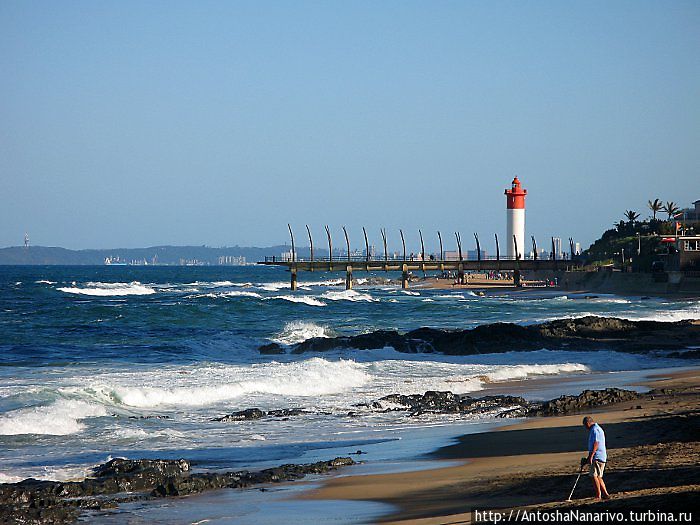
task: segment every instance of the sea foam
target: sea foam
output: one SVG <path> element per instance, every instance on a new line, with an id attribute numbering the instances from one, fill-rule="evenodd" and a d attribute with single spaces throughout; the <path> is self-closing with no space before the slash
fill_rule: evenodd
<path id="1" fill-rule="evenodd" d="M 328 305 L 324 302 L 316 298 L 311 296 L 301 295 L 285 295 L 283 296 L 275 296 L 271 299 L 279 299 L 284 300 L 289 302 L 306 304 L 312 306 L 316 306 L 323 307 Z"/>
<path id="2" fill-rule="evenodd" d="M 105 283 L 98 282 L 94 283 L 86 283 L 85 287 L 78 287 L 74 282 L 72 287 L 59 287 L 57 290 L 67 293 L 92 296 L 114 296 L 137 295 L 148 295 L 156 293 L 154 289 L 137 282 L 127 283 Z"/>
<path id="3" fill-rule="evenodd" d="M 67 435 L 79 432 L 85 428 L 81 420 L 92 417 L 98 417 L 107 415 L 105 407 L 79 400 L 59 400 L 50 405 L 19 409 L 7 413 L 0 417 L 0 435 L 40 434 L 49 435 Z"/>
<path id="4" fill-rule="evenodd" d="M 361 293 L 351 289 L 352 290 L 334 291 L 327 291 L 321 295 L 322 298 L 334 301 L 339 301 L 344 300 L 354 302 L 364 301 L 365 302 L 374 302 L 379 300 L 374 298 L 369 294 L 365 293 Z"/>
<path id="5" fill-rule="evenodd" d="M 105 403 L 144 409 L 158 407 L 203 406 L 232 401 L 246 395 L 263 394 L 290 397 L 307 397 L 329 395 L 350 391 L 367 383 L 371 377 L 362 365 L 350 360 L 331 361 L 320 358 L 312 358 L 304 361 L 291 363 L 267 363 L 246 368 L 232 366 L 196 369 L 184 375 L 172 370 L 165 376 L 159 373 L 149 377 L 145 374 L 134 378 L 134 382 L 163 384 L 168 386 L 141 386 L 118 384 L 95 384 L 90 386 L 86 395 L 101 397 Z"/>
<path id="6" fill-rule="evenodd" d="M 327 338 L 335 335 L 333 331 L 326 327 L 315 324 L 311 322 L 303 321 L 293 321 L 285 324 L 283 330 L 270 339 L 273 341 L 285 345 L 291 345 L 303 342 L 308 339 L 320 337 Z"/>

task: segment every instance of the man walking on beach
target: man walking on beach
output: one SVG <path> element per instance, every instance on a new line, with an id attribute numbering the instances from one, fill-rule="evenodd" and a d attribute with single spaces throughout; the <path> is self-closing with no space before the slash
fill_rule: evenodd
<path id="1" fill-rule="evenodd" d="M 590 416 L 586 416 L 583 420 L 583 424 L 588 430 L 588 454 L 587 458 L 582 459 L 582 466 L 586 462 L 590 465 L 589 470 L 589 474 L 592 479 L 597 499 L 609 499 L 610 496 L 603 480 L 603 475 L 607 460 L 607 456 L 604 431 Z"/>

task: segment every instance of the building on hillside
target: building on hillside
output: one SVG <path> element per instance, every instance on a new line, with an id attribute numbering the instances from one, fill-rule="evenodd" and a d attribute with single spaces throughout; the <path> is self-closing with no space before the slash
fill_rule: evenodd
<path id="1" fill-rule="evenodd" d="M 700 236 L 696 235 L 692 236 L 678 236 L 663 238 L 661 242 L 667 246 L 667 252 L 664 256 L 665 260 L 663 269 L 667 272 L 678 272 L 700 274 Z"/>
<path id="2" fill-rule="evenodd" d="M 686 224 L 700 222 L 700 200 L 693 201 L 693 208 L 688 208 L 682 209 L 676 217 Z"/>

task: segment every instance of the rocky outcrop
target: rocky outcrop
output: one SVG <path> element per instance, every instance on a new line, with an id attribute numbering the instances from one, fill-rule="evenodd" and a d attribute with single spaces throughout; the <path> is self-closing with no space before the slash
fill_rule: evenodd
<path id="1" fill-rule="evenodd" d="M 111 508 L 126 501 L 193 494 L 215 489 L 248 487 L 253 485 L 296 480 L 310 474 L 321 474 L 355 463 L 350 457 L 341 457 L 334 460 L 301 465 L 289 464 L 254 472 L 245 471 L 214 473 L 191 473 L 191 463 L 183 459 L 175 460 L 141 460 L 115 459 L 97 467 L 94 472 L 94 476 L 79 482 L 59 482 L 28 479 L 18 483 L 0 484 L 0 524 L 55 524 L 72 523 L 78 518 L 81 509 L 98 509 Z"/>
<path id="2" fill-rule="evenodd" d="M 406 412 L 412 417 L 428 414 L 450 414 L 473 415 L 490 414 L 499 417 L 523 417 L 563 415 L 586 411 L 592 408 L 638 399 L 642 395 L 633 391 L 616 388 L 609 388 L 602 390 L 586 390 L 577 396 L 564 396 L 546 401 L 529 401 L 522 397 L 507 395 L 494 395 L 475 397 L 465 394 L 457 394 L 450 391 L 427 391 L 422 394 L 390 394 L 370 403 L 360 403 L 352 406 L 356 409 L 345 414 L 349 416 L 361 417 L 364 411 L 381 412 Z M 279 409 L 266 412 L 256 408 L 250 408 L 211 420 L 229 422 L 261 419 L 265 417 L 279 417 L 283 418 L 311 413 L 316 413 L 297 408 Z"/>
<path id="3" fill-rule="evenodd" d="M 293 416 L 297 416 L 308 412 L 300 408 L 294 408 L 271 410 L 266 412 L 256 408 L 250 408 L 244 410 L 235 412 L 224 416 L 213 418 L 212 421 L 230 422 L 237 421 L 252 420 L 261 419 L 265 417 L 286 418 Z"/>
<path id="4" fill-rule="evenodd" d="M 542 402 L 528 401 L 518 396 L 498 395 L 479 397 L 457 394 L 447 391 L 428 391 L 423 394 L 404 395 L 396 394 L 389 395 L 369 404 L 361 404 L 356 406 L 384 412 L 395 411 L 407 411 L 409 416 L 417 416 L 428 413 L 435 414 L 452 414 L 471 415 L 492 413 L 499 417 L 524 417 L 564 415 L 587 411 L 593 408 L 640 398 L 637 392 L 615 388 L 609 388 L 604 390 L 586 390 L 577 396 L 565 396 Z"/>
<path id="5" fill-rule="evenodd" d="M 286 353 L 286 351 L 280 344 L 275 342 L 271 342 L 258 347 L 259 354 L 268 355 L 277 355 Z"/>
<path id="6" fill-rule="evenodd" d="M 592 316 L 576 319 L 564 319 L 526 326 L 509 323 L 496 323 L 465 330 L 445 330 L 430 328 L 421 328 L 405 333 L 389 330 L 381 330 L 360 335 L 329 338 L 311 338 L 293 347 L 292 353 L 321 352 L 341 348 L 367 350 L 391 347 L 400 352 L 411 353 L 426 353 L 435 352 L 452 355 L 466 355 L 515 351 L 528 351 L 546 348 L 552 350 L 612 350 L 637 353 L 656 350 L 680 350 L 695 345 L 700 338 L 700 326 L 689 321 L 670 322 L 638 321 Z M 687 353 L 678 353 L 679 358 Z"/>
<path id="7" fill-rule="evenodd" d="M 526 414 L 528 416 L 548 416 L 561 415 L 585 411 L 590 408 L 603 406 L 626 401 L 635 400 L 641 396 L 637 392 L 615 388 L 609 388 L 604 390 L 586 390 L 577 396 L 564 396 L 538 404 L 532 404 Z"/>
<path id="8" fill-rule="evenodd" d="M 427 413 L 452 414 L 480 414 L 508 409 L 523 408 L 530 406 L 523 397 L 495 395 L 476 398 L 466 395 L 455 394 L 448 391 L 428 391 L 423 394 L 406 395 L 394 394 L 383 397 L 371 404 L 365 406 L 375 410 L 380 410 L 385 412 L 392 411 L 408 410 L 410 416 L 417 416 Z"/>

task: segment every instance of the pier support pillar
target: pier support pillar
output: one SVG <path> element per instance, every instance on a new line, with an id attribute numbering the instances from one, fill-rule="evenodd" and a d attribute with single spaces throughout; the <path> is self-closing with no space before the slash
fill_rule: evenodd
<path id="1" fill-rule="evenodd" d="M 346 290 L 348 290 L 352 289 L 352 266 L 347 266 L 346 271 Z"/>
<path id="2" fill-rule="evenodd" d="M 297 269 L 293 267 L 293 268 L 290 269 L 291 277 L 291 290 L 296 292 L 297 288 Z"/>
<path id="3" fill-rule="evenodd" d="M 521 275 L 520 270 L 515 270 L 513 273 L 514 282 L 514 286 L 516 287 L 520 287 L 522 286 L 521 279 Z"/>
<path id="4" fill-rule="evenodd" d="M 458 269 L 458 283 L 461 285 L 465 284 L 465 277 L 464 268 L 463 264 L 460 263 Z"/>
<path id="5" fill-rule="evenodd" d="M 408 289 L 409 287 L 409 278 L 408 267 L 405 263 L 402 268 L 402 289 Z"/>

